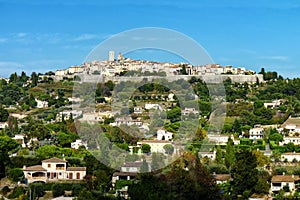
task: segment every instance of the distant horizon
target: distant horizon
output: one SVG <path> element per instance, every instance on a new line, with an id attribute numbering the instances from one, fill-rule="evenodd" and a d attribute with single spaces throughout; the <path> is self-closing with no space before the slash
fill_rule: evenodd
<path id="1" fill-rule="evenodd" d="M 54 72 L 54 73 L 58 70 L 65 70 L 73 66 L 81 66 L 85 63 L 91 63 L 89 62 L 83 62 L 80 64 L 75 64 L 61 68 L 52 68 L 51 70 L 37 71 L 25 71 L 23 70 L 18 72 L 16 71 L 9 74 L 5 77 L 4 76 L 0 76 L 0 78 L 9 78 L 10 75 L 14 73 L 16 73 L 19 75 L 23 72 L 25 72 L 27 76 L 30 76 L 32 72 L 34 72 L 38 74 L 44 74 L 48 72 Z M 183 61 L 177 62 L 167 61 L 151 60 L 140 58 L 123 57 L 126 59 L 135 60 L 140 60 L 150 62 L 168 63 L 175 64 L 179 64 L 183 63 L 186 64 L 190 64 L 190 63 Z M 255 72 L 257 74 L 260 72 L 261 68 L 258 70 L 256 70 L 242 66 L 225 65 L 218 63 L 208 63 L 200 66 L 210 65 L 213 64 L 222 66 L 223 67 L 227 66 L 231 66 L 234 68 L 244 68 L 247 70 L 251 70 Z M 283 76 L 280 74 L 276 71 L 272 70 L 267 70 L 265 67 L 265 72 L 276 72 L 278 73 L 278 77 L 280 75 Z M 93 60 L 96 61 L 109 61 L 109 59 L 104 59 L 102 60 Z M 283 78 L 290 78 L 288 77 L 284 77 L 284 75 Z M 194 66 L 199 66 L 197 65 L 191 65 Z M 117 61 L 116 57 L 115 60 L 116 61 Z M 299 77 L 295 77 L 293 78 L 297 78 Z M 91 62 L 93 62 L 92 60 Z"/>
<path id="2" fill-rule="evenodd" d="M 0 23 L 4 28 L 0 30 L 0 77 L 6 77 L 15 72 L 25 71 L 29 73 L 33 71 L 40 72 L 53 70 L 81 64 L 89 53 L 99 44 L 114 35 L 127 30 L 146 27 L 160 27 L 174 30 L 189 36 L 203 47 L 213 59 L 215 63 L 250 69 L 258 72 L 262 67 L 269 71 L 274 71 L 286 78 L 300 77 L 300 44 L 300 28 L 299 24 L 300 18 L 300 2 L 295 0 L 284 1 L 274 0 L 258 0 L 243 2 L 236 0 L 191 0 L 175 2 L 167 0 L 157 1 L 149 1 L 143 0 L 135 2 L 128 0 L 119 1 L 113 0 L 108 2 L 95 0 L 85 1 L 80 0 L 50 1 L 28 0 L 0 0 Z M 177 59 L 169 55 L 151 57 L 155 60 L 172 62 Z M 137 53 L 136 58 L 150 59 L 151 55 L 147 53 Z"/>

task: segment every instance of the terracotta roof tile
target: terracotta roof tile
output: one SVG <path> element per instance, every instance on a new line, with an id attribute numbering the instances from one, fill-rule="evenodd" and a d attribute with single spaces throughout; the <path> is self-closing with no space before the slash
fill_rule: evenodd
<path id="1" fill-rule="evenodd" d="M 68 166 L 67 171 L 86 171 L 86 167 L 69 167 Z"/>
<path id="2" fill-rule="evenodd" d="M 294 176 L 292 175 L 277 175 L 272 177 L 272 181 L 270 182 L 293 182 L 297 180 L 299 180 L 299 176 L 295 175 Z"/>
<path id="3" fill-rule="evenodd" d="M 226 181 L 230 179 L 230 174 L 215 174 L 214 177 L 215 180 L 220 181 Z"/>
<path id="4" fill-rule="evenodd" d="M 52 158 L 41 161 L 44 162 L 59 163 L 67 163 L 67 161 L 65 160 L 54 157 Z"/>
<path id="5" fill-rule="evenodd" d="M 143 162 L 127 162 L 121 167 L 141 167 L 143 164 Z"/>
<path id="6" fill-rule="evenodd" d="M 41 166 L 43 165 L 34 165 L 36 166 L 25 167 L 27 168 L 23 169 L 23 171 L 48 171 L 46 169 Z"/>

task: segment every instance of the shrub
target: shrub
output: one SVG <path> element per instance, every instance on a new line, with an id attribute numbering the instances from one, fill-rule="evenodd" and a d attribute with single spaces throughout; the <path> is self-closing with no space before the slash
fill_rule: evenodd
<path id="1" fill-rule="evenodd" d="M 44 188 L 44 184 L 42 183 L 34 183 L 30 184 L 30 186 L 31 190 L 36 197 L 41 197 L 45 195 Z"/>
<path id="2" fill-rule="evenodd" d="M 82 188 L 81 185 L 75 184 L 73 185 L 72 186 L 72 196 L 78 196 Z"/>
<path id="3" fill-rule="evenodd" d="M 65 191 L 62 185 L 60 184 L 54 184 L 52 187 L 52 191 L 53 197 L 57 197 L 62 196 L 65 194 Z"/>
<path id="4" fill-rule="evenodd" d="M 9 187 L 7 186 L 6 186 L 2 188 L 1 192 L 4 196 L 11 191 Z"/>
<path id="5" fill-rule="evenodd" d="M 19 186 L 19 187 L 14 188 L 13 192 L 9 195 L 8 196 L 9 199 L 12 199 L 17 198 L 22 195 L 25 194 L 25 189 L 23 187 Z"/>
<path id="6" fill-rule="evenodd" d="M 8 172 L 8 178 L 13 181 L 15 182 L 22 181 L 24 178 L 24 174 L 22 170 L 18 168 L 12 168 L 14 169 L 10 169 Z"/>

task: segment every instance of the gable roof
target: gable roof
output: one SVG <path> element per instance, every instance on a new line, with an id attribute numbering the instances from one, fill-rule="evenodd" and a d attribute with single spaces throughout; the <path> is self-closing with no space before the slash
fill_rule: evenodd
<path id="1" fill-rule="evenodd" d="M 66 171 L 86 171 L 86 167 L 68 167 Z"/>
<path id="2" fill-rule="evenodd" d="M 127 162 L 121 167 L 141 167 L 143 164 L 143 162 Z"/>
<path id="3" fill-rule="evenodd" d="M 275 175 L 277 176 L 273 176 L 271 182 L 275 183 L 278 182 L 293 182 L 297 180 L 299 180 L 299 176 L 297 175 Z"/>
<path id="4" fill-rule="evenodd" d="M 67 161 L 65 160 L 54 157 L 52 158 L 41 161 L 43 162 L 58 163 L 67 163 Z"/>
<path id="5" fill-rule="evenodd" d="M 225 181 L 230 180 L 231 177 L 230 174 L 217 174 L 213 175 L 214 179 L 218 181 Z"/>
<path id="6" fill-rule="evenodd" d="M 23 171 L 48 171 L 40 165 L 34 165 L 36 166 L 25 167 L 27 168 L 23 169 Z"/>

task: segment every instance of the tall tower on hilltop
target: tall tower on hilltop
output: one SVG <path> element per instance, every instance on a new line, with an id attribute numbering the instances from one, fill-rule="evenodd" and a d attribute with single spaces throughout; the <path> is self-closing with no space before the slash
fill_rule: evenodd
<path id="1" fill-rule="evenodd" d="M 114 51 L 109 51 L 109 61 L 114 61 L 115 58 Z"/>

